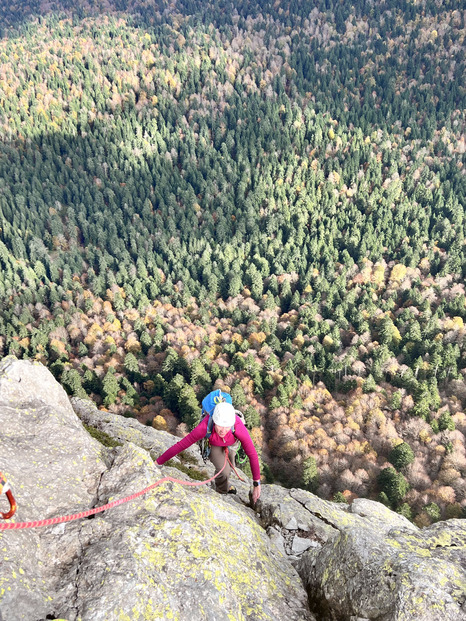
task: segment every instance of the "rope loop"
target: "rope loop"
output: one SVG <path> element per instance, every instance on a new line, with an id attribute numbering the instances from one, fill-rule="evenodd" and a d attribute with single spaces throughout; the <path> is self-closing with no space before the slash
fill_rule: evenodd
<path id="1" fill-rule="evenodd" d="M 232 469 L 235 473 L 239 480 L 245 482 L 245 478 L 244 480 L 238 473 L 235 467 L 231 461 L 229 455 L 229 447 L 225 447 L 225 451 L 226 459 L 230 465 Z M 218 471 L 220 472 L 216 475 L 217 477 L 226 465 L 226 461 L 225 464 L 221 471 Z"/>

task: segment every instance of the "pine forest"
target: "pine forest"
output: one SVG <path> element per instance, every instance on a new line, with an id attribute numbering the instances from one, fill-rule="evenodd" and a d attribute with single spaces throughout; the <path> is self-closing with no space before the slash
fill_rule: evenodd
<path id="1" fill-rule="evenodd" d="M 227 389 L 244 415 L 261 460 L 266 480 L 309 490 L 326 499 L 347 503 L 360 496 L 379 500 L 423 527 L 444 518 L 466 517 L 466 441 L 465 150 L 465 10 L 454 0 L 356 0 L 353 4 L 336 0 L 104 0 L 93 2 L 82 0 L 0 0 L 0 354 L 41 361 L 72 395 L 93 399 L 100 407 L 181 436 L 199 422 L 201 399 L 214 388 Z"/>

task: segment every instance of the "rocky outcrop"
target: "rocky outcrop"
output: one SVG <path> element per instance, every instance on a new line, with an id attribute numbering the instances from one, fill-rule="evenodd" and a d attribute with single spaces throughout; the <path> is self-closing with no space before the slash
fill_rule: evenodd
<path id="1" fill-rule="evenodd" d="M 60 619 L 79 621 L 158 619 L 201 620 L 297 620 L 449 621 L 466 619 L 466 528 L 462 520 L 450 520 L 422 530 L 378 503 L 358 498 L 349 506 L 326 502 L 305 491 L 264 484 L 261 500 L 254 512 L 249 503 L 249 482 L 236 481 L 238 496 L 219 496 L 208 486 L 189 488 L 168 481 L 139 498 L 86 519 L 34 530 L 0 531 L 0 621 Z M 194 477 L 209 478 L 213 467 L 202 462 L 195 447 L 160 469 L 152 460 L 177 440 L 169 434 L 140 425 L 137 421 L 97 410 L 90 401 L 69 398 L 42 365 L 6 358 L 0 365 L 0 470 L 6 474 L 19 504 L 15 522 L 73 513 L 128 496 L 168 474 L 187 481 Z M 89 435 L 97 430 L 104 440 L 111 437 L 117 445 L 110 449 Z"/>
<path id="2" fill-rule="evenodd" d="M 277 619 L 311 620 L 305 590 L 296 571 L 271 542 L 254 512 L 235 500 L 220 496 L 209 487 L 189 488 L 173 483 L 164 483 L 146 495 L 88 519 L 34 530 L 0 531 L 0 618 L 4 621 L 35 621 L 58 618 L 73 621 L 176 619 L 184 620 Z M 87 406 L 97 420 L 123 442 L 110 450 L 91 437 L 74 412 L 66 395 L 42 365 L 6 358 L 0 366 L 0 467 L 10 482 L 18 503 L 16 522 L 78 512 L 131 494 L 148 486 L 163 475 L 146 449 L 158 452 L 176 439 L 130 420 L 116 417 Z M 188 478 L 176 469 L 163 469 L 175 472 L 179 478 Z"/>
<path id="3" fill-rule="evenodd" d="M 290 555 L 308 591 L 311 608 L 318 619 L 361 621 L 458 621 L 466 618 L 466 522 L 462 520 L 451 520 L 420 530 L 403 517 L 389 510 L 379 503 L 363 499 L 357 499 L 347 507 L 328 502 L 302 490 L 284 490 L 275 486 L 265 486 L 261 512 L 264 525 L 275 542 Z M 297 559 L 292 550 L 297 537 L 307 542 L 307 550 Z"/>

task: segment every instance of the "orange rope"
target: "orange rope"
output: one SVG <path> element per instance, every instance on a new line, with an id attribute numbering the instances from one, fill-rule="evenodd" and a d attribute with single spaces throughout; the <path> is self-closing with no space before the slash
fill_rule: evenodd
<path id="1" fill-rule="evenodd" d="M 28 522 L 18 522 L 0 523 L 0 530 L 14 530 L 35 528 L 57 524 L 82 519 L 89 516 L 129 502 L 145 494 L 165 482 L 169 481 L 187 486 L 199 486 L 207 484 L 219 476 L 226 466 L 228 462 L 240 480 L 245 481 L 238 474 L 229 458 L 228 449 L 225 449 L 225 461 L 223 467 L 212 477 L 207 480 L 195 482 L 193 481 L 184 481 L 168 476 L 158 480 L 154 483 L 140 491 L 121 499 L 113 501 L 102 506 L 91 509 L 75 514 Z"/>
<path id="2" fill-rule="evenodd" d="M 235 473 L 239 480 L 245 482 L 245 479 L 244 479 L 240 476 L 232 463 L 229 458 L 229 454 L 228 449 L 225 450 L 226 456 L 226 458 L 232 469 Z M 226 462 L 224 466 L 222 469 L 222 471 L 226 464 Z M 219 474 L 221 471 L 218 473 Z"/>

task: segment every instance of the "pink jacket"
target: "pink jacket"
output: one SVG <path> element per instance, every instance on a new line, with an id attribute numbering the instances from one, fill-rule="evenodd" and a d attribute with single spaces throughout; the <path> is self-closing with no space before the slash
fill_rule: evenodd
<path id="1" fill-rule="evenodd" d="M 240 418 L 236 415 L 235 428 L 235 434 L 230 430 L 223 439 L 215 432 L 215 424 L 208 442 L 213 446 L 232 446 L 239 440 L 250 462 L 253 480 L 260 480 L 260 467 L 257 452 L 248 431 Z M 206 416 L 190 433 L 163 453 L 156 461 L 157 465 L 161 465 L 206 436 L 208 424 L 209 416 Z"/>

